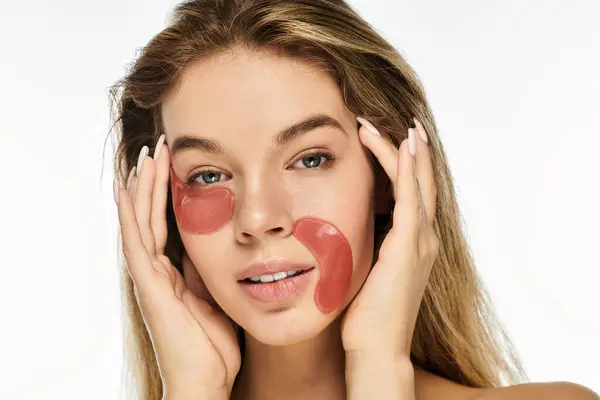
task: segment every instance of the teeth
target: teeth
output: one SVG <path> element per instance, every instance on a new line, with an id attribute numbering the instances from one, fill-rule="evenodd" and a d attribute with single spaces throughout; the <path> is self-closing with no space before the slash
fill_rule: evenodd
<path id="1" fill-rule="evenodd" d="M 270 274 L 263 275 L 256 277 L 252 277 L 248 278 L 250 281 L 255 282 L 267 283 L 281 280 L 294 275 L 301 271 L 299 270 L 292 270 L 294 271 L 281 272 Z"/>
<path id="2" fill-rule="evenodd" d="M 280 272 L 273 274 L 273 281 L 275 281 L 283 279 L 287 277 L 287 273 L 285 272 Z"/>

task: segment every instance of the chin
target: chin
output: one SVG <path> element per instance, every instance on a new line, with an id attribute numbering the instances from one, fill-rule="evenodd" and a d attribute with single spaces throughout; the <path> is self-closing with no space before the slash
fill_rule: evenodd
<path id="1" fill-rule="evenodd" d="M 313 303 L 312 307 L 306 304 L 299 304 L 288 306 L 274 306 L 266 310 L 251 310 L 247 312 L 240 318 L 231 318 L 244 329 L 245 334 L 264 344 L 275 346 L 287 346 L 297 344 L 314 338 L 320 334 L 334 322 L 342 310 L 337 311 L 327 314 L 321 314 Z"/>

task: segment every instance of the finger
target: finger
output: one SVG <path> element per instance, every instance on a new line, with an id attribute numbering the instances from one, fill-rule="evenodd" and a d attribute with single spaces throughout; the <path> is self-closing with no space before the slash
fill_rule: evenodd
<path id="1" fill-rule="evenodd" d="M 156 254 L 155 241 L 150 222 L 150 216 L 152 204 L 152 195 L 154 183 L 155 171 L 155 165 L 153 160 L 147 156 L 148 152 L 148 146 L 143 146 L 139 156 L 137 167 L 137 179 L 135 187 L 134 205 L 136 217 L 143 243 L 150 255 Z"/>
<path id="2" fill-rule="evenodd" d="M 430 224 L 433 224 L 435 218 L 437 194 L 430 149 L 427 143 L 423 140 L 423 136 L 427 137 L 423 125 L 414 117 L 415 126 L 416 158 L 416 176 L 418 180 L 418 184 L 424 206 L 424 211 Z"/>
<path id="3" fill-rule="evenodd" d="M 228 368 L 228 381 L 233 381 L 238 365 L 232 365 L 240 362 L 240 354 L 239 347 L 235 346 L 231 346 L 231 342 L 237 342 L 236 335 L 232 325 L 222 311 L 216 309 L 205 301 L 195 296 L 191 291 L 187 290 L 183 295 L 182 301 L 199 322 L 202 329 L 208 338 L 223 358 Z"/>
<path id="4" fill-rule="evenodd" d="M 166 245 L 167 235 L 166 210 L 168 192 L 169 174 L 170 156 L 168 151 L 168 147 L 164 144 L 165 138 L 164 133 L 158 140 L 153 157 L 155 162 L 156 169 L 153 194 L 151 215 L 150 219 L 151 231 L 153 232 L 155 241 L 155 250 L 157 254 L 163 254 Z"/>
<path id="5" fill-rule="evenodd" d="M 228 363 L 239 357 L 239 351 L 237 348 L 230 346 L 231 341 L 237 340 L 235 331 L 224 312 L 216 302 L 206 287 L 196 268 L 185 250 L 182 259 L 185 283 L 188 290 L 184 290 L 182 300 L 198 319 L 206 334 L 213 344 Z M 232 370 L 227 372 L 235 373 Z"/>
<path id="6" fill-rule="evenodd" d="M 126 188 L 132 198 L 133 198 L 134 194 L 133 187 L 134 189 L 135 181 L 135 176 L 136 166 L 133 166 L 128 176 L 126 183 Z"/>
<path id="7" fill-rule="evenodd" d="M 213 344 L 224 358 L 230 362 L 239 357 L 239 351 L 237 348 L 230 346 L 231 341 L 237 340 L 235 331 L 231 323 L 226 315 L 215 301 L 205 285 L 196 268 L 185 250 L 182 257 L 185 283 L 188 290 L 184 290 L 182 300 L 194 314 L 198 319 L 205 332 Z"/>
<path id="8" fill-rule="evenodd" d="M 121 231 L 123 253 L 126 260 L 126 266 L 136 288 L 146 287 L 151 277 L 152 271 L 146 268 L 152 265 L 149 255 L 142 241 L 137 222 L 132 198 L 124 188 L 119 188 L 117 193 L 119 201 L 118 204 L 118 213 Z"/>
<path id="9" fill-rule="evenodd" d="M 362 143 L 374 154 L 388 176 L 393 185 L 395 185 L 397 174 L 397 168 L 398 150 L 394 144 L 382 137 L 377 129 L 368 121 L 358 116 L 357 119 L 362 125 L 359 131 L 359 137 Z"/>
<path id="10" fill-rule="evenodd" d="M 422 210 L 415 175 L 415 159 L 409 152 L 409 138 L 402 141 L 400 148 L 397 167 L 396 196 L 396 201 L 393 213 L 393 227 L 402 227 L 401 231 L 409 234 L 409 238 L 416 239 L 417 237 Z"/>

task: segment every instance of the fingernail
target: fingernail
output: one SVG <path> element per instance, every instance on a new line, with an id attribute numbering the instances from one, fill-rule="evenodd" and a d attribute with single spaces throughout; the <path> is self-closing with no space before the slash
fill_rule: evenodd
<path id="1" fill-rule="evenodd" d="M 415 141 L 414 130 L 413 128 L 409 128 L 408 132 L 409 140 L 409 153 L 414 157 L 416 153 L 416 145 Z"/>
<path id="2" fill-rule="evenodd" d="M 118 206 L 118 194 L 119 184 L 116 178 L 113 181 L 113 192 L 115 204 Z"/>
<path id="3" fill-rule="evenodd" d="M 357 120 L 368 129 L 368 131 L 377 136 L 381 136 L 379 132 L 370 122 L 363 118 L 357 116 Z"/>
<path id="4" fill-rule="evenodd" d="M 135 175 L 136 168 L 134 165 L 131 170 L 129 174 L 126 182 L 126 186 L 127 190 L 129 190 L 133 176 Z"/>
<path id="5" fill-rule="evenodd" d="M 159 138 L 154 151 L 153 159 L 156 160 L 158 157 L 163 144 L 165 139 L 165 134 L 162 134 Z"/>
<path id="6" fill-rule="evenodd" d="M 141 150 L 138 158 L 137 167 L 137 176 L 139 177 L 141 173 L 143 164 L 145 158 L 148 154 L 148 146 L 145 145 Z"/>
<path id="7" fill-rule="evenodd" d="M 420 136 L 425 143 L 428 143 L 428 139 L 424 128 L 422 124 L 420 122 L 415 116 L 413 119 L 418 129 Z"/>

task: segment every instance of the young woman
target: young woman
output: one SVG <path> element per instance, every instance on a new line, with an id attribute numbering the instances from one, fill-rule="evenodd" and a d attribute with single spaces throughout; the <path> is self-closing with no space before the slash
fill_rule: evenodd
<path id="1" fill-rule="evenodd" d="M 123 285 L 129 319 L 127 340 L 129 363 L 139 397 L 143 399 L 542 399 L 594 399 L 593 391 L 568 382 L 530 384 L 508 339 L 495 319 L 462 232 L 452 179 L 432 114 L 416 74 L 393 48 L 342 0 L 207 0 L 184 2 L 176 8 L 171 23 L 145 46 L 129 72 L 113 89 L 118 127 L 115 188 L 125 261 Z"/>

